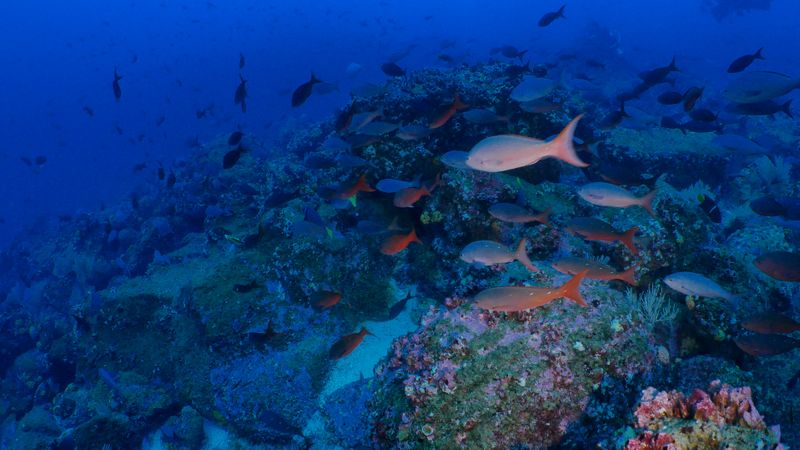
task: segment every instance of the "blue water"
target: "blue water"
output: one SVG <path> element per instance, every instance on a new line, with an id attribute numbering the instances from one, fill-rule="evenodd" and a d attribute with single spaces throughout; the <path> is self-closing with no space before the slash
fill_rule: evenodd
<path id="1" fill-rule="evenodd" d="M 0 19 L 2 75 L 0 121 L 2 125 L 0 213 L 7 223 L 1 225 L 5 242 L 25 225 L 39 218 L 90 210 L 124 197 L 131 188 L 153 174 L 151 169 L 134 175 L 130 167 L 142 161 L 173 161 L 191 154 L 184 143 L 197 135 L 202 141 L 240 125 L 270 139 L 287 120 L 309 121 L 326 117 L 347 99 L 348 88 L 353 85 L 343 71 L 351 61 L 365 67 L 357 81 L 381 82 L 386 78 L 378 69 L 388 56 L 413 44 L 419 45 L 402 63 L 409 71 L 435 64 L 441 41 L 454 40 L 453 55 L 468 53 L 467 62 L 484 61 L 490 48 L 508 44 L 528 49 L 532 62 L 545 61 L 572 43 L 590 23 L 599 24 L 618 36 L 622 61 L 628 70 L 637 72 L 677 57 L 683 74 L 713 85 L 725 79 L 724 67 L 735 58 L 763 46 L 768 59 L 760 67 L 791 73 L 800 63 L 796 49 L 797 3 L 776 0 L 768 11 L 754 11 L 717 20 L 697 2 L 653 1 L 645 8 L 635 1 L 570 2 L 566 10 L 567 19 L 542 29 L 534 25 L 543 12 L 557 9 L 559 2 L 469 1 L 455 6 L 447 2 L 245 2 L 239 0 L 222 2 L 82 2 L 73 5 L 46 1 L 22 2 L 6 6 Z M 313 99 L 296 111 L 289 106 L 289 93 L 313 71 L 323 80 L 340 83 L 340 93 Z M 249 80 L 249 112 L 243 115 L 231 100 L 238 81 L 238 53 L 246 55 L 244 74 Z M 47 166 L 36 175 L 19 162 L 19 155 L 47 155 Z M 115 103 L 110 86 L 115 66 L 122 75 L 123 100 Z M 194 111 L 214 104 L 215 117 L 197 120 Z M 81 111 L 84 105 L 94 109 L 94 118 Z M 159 128 L 154 124 L 162 116 L 166 119 Z"/>
<path id="2" fill-rule="evenodd" d="M 495 442 L 468 440 L 461 447 L 578 448 L 591 444 L 612 447 L 641 432 L 631 419 L 642 388 L 706 390 L 713 378 L 749 387 L 768 425 L 784 425 L 784 443 L 798 445 L 800 404 L 796 399 L 800 340 L 795 329 L 782 341 L 757 342 L 777 353 L 765 357 L 738 339 L 766 335 L 740 326 L 756 312 L 780 313 L 790 321 L 800 318 L 798 235 L 800 229 L 799 136 L 800 88 L 774 99 L 795 104 L 766 118 L 733 113 L 723 91 L 741 75 L 725 72 L 733 60 L 763 48 L 763 56 L 742 72 L 773 71 L 800 80 L 800 2 L 793 0 L 570 0 L 562 17 L 541 28 L 538 19 L 563 5 L 560 0 L 370 1 L 139 0 L 83 1 L 32 0 L 6 3 L 0 9 L 0 343 L 0 448 L 71 448 L 113 442 L 112 448 L 201 448 L 220 436 L 289 448 L 423 448 L 462 440 L 391 404 L 392 394 L 414 398 L 425 376 L 458 389 L 469 364 L 444 351 L 497 326 L 508 336 L 534 335 L 537 317 L 479 311 L 470 301 L 485 289 L 505 285 L 560 286 L 569 279 L 549 268 L 558 257 L 579 256 L 608 262 L 620 271 L 638 265 L 636 292 L 620 281 L 592 283 L 610 297 L 641 299 L 652 285 L 665 287 L 661 299 L 679 310 L 671 324 L 650 325 L 645 354 L 667 358 L 656 368 L 647 357 L 627 365 L 648 369 L 608 383 L 574 377 L 596 396 L 567 420 L 556 439 L 538 441 L 524 434 Z M 582 112 L 577 141 L 612 148 L 595 154 L 585 173 L 559 162 L 511 173 L 517 182 L 447 167 L 438 161 L 446 150 L 468 150 L 485 136 L 514 133 L 545 140 Z M 458 112 L 430 136 L 411 142 L 385 136 L 368 150 L 352 148 L 332 167 L 313 167 L 309 155 L 324 154 L 324 136 L 337 136 L 330 124 L 351 103 L 359 114 L 383 106 L 385 121 L 426 126 L 452 101 L 453 89 L 467 101 L 512 117 L 507 124 L 472 125 Z M 603 308 L 594 298 L 580 314 L 559 303 L 550 321 L 567 335 L 558 352 L 593 352 L 588 336 L 578 343 L 570 333 L 611 333 L 609 352 L 619 354 L 641 342 L 614 348 L 634 326 L 631 314 Z M 525 238 L 539 274 L 465 264 L 458 252 L 472 241 L 492 238 L 511 251 Z M 527 114 L 507 96 L 526 63 L 557 83 L 558 103 L 566 108 L 551 115 Z M 639 198 L 657 185 L 660 192 L 652 218 L 641 208 L 610 210 L 578 193 L 584 183 L 611 179 L 613 170 Z M 637 247 L 584 241 L 566 233 L 568 221 L 578 215 L 607 220 L 618 233 L 638 227 Z M 600 120 L 619 109 L 617 96 L 641 82 L 639 73 L 669 64 L 673 57 L 679 70 L 627 106 L 634 117 L 602 129 Z M 718 115 L 703 133 L 687 131 L 684 109 L 657 103 L 659 93 L 703 87 L 698 105 Z M 395 209 L 389 196 L 366 189 L 353 196 L 337 196 L 362 175 L 371 187 L 387 177 L 426 191 L 414 208 Z M 488 207 L 501 201 L 536 210 L 554 208 L 549 227 L 513 226 L 487 218 Z M 737 295 L 708 306 L 690 289 L 663 282 L 674 272 L 700 272 Z M 729 145 L 751 145 L 717 155 L 670 152 L 724 134 Z M 313 75 L 337 88 L 292 108 L 292 93 Z M 244 131 L 246 149 L 234 170 L 220 167 L 230 133 Z M 755 259 L 778 249 L 797 258 L 778 261 L 788 280 Z M 541 380 L 512 380 L 513 363 L 488 384 L 532 387 Z M 354 100 L 351 92 L 369 83 L 386 88 L 388 96 Z M 488 104 L 475 90 L 505 84 L 504 103 Z M 341 339 L 353 338 L 365 323 L 378 328 L 341 356 Z M 533 198 L 564 203 L 538 205 L 525 194 L 524 182 L 547 193 Z M 241 78 L 247 80 L 246 113 L 233 99 Z M 393 59 L 408 75 L 390 78 L 380 66 Z M 313 302 L 320 292 L 340 294 L 329 310 Z M 496 48 L 509 45 L 527 51 L 520 59 L 503 57 Z M 399 231 L 411 240 L 395 253 L 387 249 Z M 178 177 L 174 188 L 159 179 L 159 168 Z M 447 78 L 481 70 L 481 81 Z M 589 78 L 598 91 L 577 87 L 577 76 Z M 421 92 L 431 96 L 414 104 L 400 100 Z M 119 100 L 112 87 L 115 72 L 121 76 Z M 667 129 L 665 119 L 679 121 L 681 132 Z M 753 201 L 768 194 L 771 202 L 761 209 Z M 423 352 L 441 366 L 428 371 Z M 598 320 L 614 328 L 595 332 Z M 195 440 L 180 434 L 193 426 Z M 407 427 L 413 439 L 397 438 Z M 399 229 L 386 226 L 399 215 Z"/>

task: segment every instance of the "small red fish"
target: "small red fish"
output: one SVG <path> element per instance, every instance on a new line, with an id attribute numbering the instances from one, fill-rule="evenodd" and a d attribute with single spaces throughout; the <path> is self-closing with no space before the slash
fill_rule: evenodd
<path id="1" fill-rule="evenodd" d="M 349 187 L 340 189 L 333 194 L 333 198 L 340 199 L 349 199 L 355 196 L 360 192 L 373 192 L 376 190 L 370 186 L 366 181 L 365 175 L 362 175 L 357 182 Z"/>
<path id="2" fill-rule="evenodd" d="M 796 282 L 800 281 L 800 254 L 796 253 L 781 251 L 776 251 L 764 254 L 755 259 L 754 265 L 763 272 L 773 278 L 782 281 Z"/>
<path id="3" fill-rule="evenodd" d="M 441 179 L 438 173 L 435 179 L 430 186 L 424 184 L 419 187 L 410 187 L 402 189 L 395 194 L 393 202 L 394 206 L 404 208 L 411 207 L 424 196 L 430 196 L 436 187 L 441 183 Z"/>
<path id="4" fill-rule="evenodd" d="M 340 359 L 352 353 L 362 342 L 366 334 L 374 335 L 365 328 L 363 328 L 357 333 L 350 334 L 343 336 L 332 345 L 329 351 L 329 355 L 330 359 Z"/>
<path id="5" fill-rule="evenodd" d="M 414 242 L 422 244 L 422 242 L 417 236 L 413 227 L 411 231 L 408 235 L 400 234 L 395 234 L 386 239 L 381 246 L 380 251 L 386 255 L 394 255 L 401 252 L 407 248 L 410 243 Z"/>
<path id="6" fill-rule="evenodd" d="M 601 241 L 608 242 L 621 241 L 634 255 L 638 255 L 638 251 L 634 244 L 634 237 L 639 228 L 635 226 L 624 232 L 618 232 L 609 224 L 599 219 L 587 217 L 573 218 L 567 225 L 567 231 L 590 241 Z"/>
<path id="7" fill-rule="evenodd" d="M 446 111 L 438 118 L 432 123 L 429 126 L 430 129 L 435 129 L 440 127 L 446 124 L 456 113 L 458 111 L 469 107 L 469 105 L 465 104 L 461 101 L 460 96 L 456 93 L 454 97 L 454 101 Z"/>
<path id="8" fill-rule="evenodd" d="M 754 334 L 752 335 L 745 335 L 734 339 L 735 344 L 743 351 L 753 356 L 767 356 L 776 355 L 789 352 L 796 348 L 800 348 L 800 340 L 795 339 L 784 335 L 774 334 Z"/>
<path id="9" fill-rule="evenodd" d="M 338 304 L 342 297 L 340 293 L 331 291 L 320 291 L 312 294 L 311 297 L 312 306 L 318 310 L 322 310 L 329 309 Z"/>

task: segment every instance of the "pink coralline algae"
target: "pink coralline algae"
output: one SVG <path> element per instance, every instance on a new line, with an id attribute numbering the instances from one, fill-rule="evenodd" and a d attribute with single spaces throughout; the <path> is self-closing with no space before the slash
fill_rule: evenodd
<path id="1" fill-rule="evenodd" d="M 677 391 L 659 391 L 651 387 L 643 391 L 641 401 L 634 414 L 637 426 L 640 430 L 638 436 L 628 440 L 624 447 L 625 450 L 675 450 L 685 448 L 754 448 L 785 449 L 780 443 L 780 429 L 776 426 L 768 429 L 763 418 L 754 405 L 750 387 L 735 388 L 716 380 L 710 384 L 708 391 L 697 389 L 688 397 Z"/>
<path id="2" fill-rule="evenodd" d="M 753 403 L 750 387 L 733 388 L 726 384 L 721 384 L 719 380 L 715 380 L 710 386 L 711 395 L 697 388 L 687 400 L 682 393 L 676 391 L 664 392 L 657 392 L 655 388 L 649 388 L 644 391 L 640 403 L 635 413 L 638 427 L 648 428 L 662 418 L 670 418 L 693 419 L 704 421 L 712 421 L 718 425 L 731 424 L 761 430 L 766 429 L 766 424 Z"/>

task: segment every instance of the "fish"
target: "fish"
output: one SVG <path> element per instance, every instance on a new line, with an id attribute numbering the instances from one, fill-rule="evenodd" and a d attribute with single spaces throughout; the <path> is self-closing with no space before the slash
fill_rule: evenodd
<path id="1" fill-rule="evenodd" d="M 245 66 L 245 56 L 240 51 L 239 60 L 239 68 L 240 70 L 244 68 Z"/>
<path id="2" fill-rule="evenodd" d="M 673 91 L 669 91 L 661 94 L 657 97 L 657 101 L 661 104 L 666 105 L 673 105 L 678 104 L 682 102 L 684 97 L 681 93 Z"/>
<path id="3" fill-rule="evenodd" d="M 354 110 L 352 105 L 347 105 L 338 115 L 335 121 L 334 126 L 335 131 L 340 134 L 344 132 L 351 126 L 354 115 Z"/>
<path id="4" fill-rule="evenodd" d="M 344 200 L 349 199 L 353 202 L 356 195 L 360 192 L 373 192 L 376 190 L 367 183 L 365 175 L 361 175 L 357 182 L 353 184 L 348 187 L 344 187 L 337 190 L 333 193 L 332 198 Z"/>
<path id="5" fill-rule="evenodd" d="M 703 108 L 704 109 L 694 109 L 689 112 L 689 116 L 692 120 L 696 121 L 705 122 L 713 122 L 717 120 L 717 115 L 711 111 Z"/>
<path id="6" fill-rule="evenodd" d="M 772 278 L 780 281 L 795 282 L 800 282 L 800 253 L 796 253 L 784 251 L 775 251 L 761 255 L 754 260 L 754 265 L 764 273 Z"/>
<path id="7" fill-rule="evenodd" d="M 421 139 L 427 137 L 432 133 L 432 129 L 423 125 L 415 124 L 403 125 L 405 126 L 400 127 L 396 135 L 399 139 L 406 141 L 411 141 Z"/>
<path id="8" fill-rule="evenodd" d="M 501 172 L 527 166 L 532 165 L 545 158 L 555 158 L 577 167 L 588 167 L 577 155 L 572 142 L 576 126 L 582 115 L 577 115 L 559 134 L 555 139 L 547 142 L 538 139 L 516 135 L 499 135 L 486 138 L 481 141 L 470 150 L 466 162 L 467 166 L 476 170 L 488 172 Z"/>
<path id="9" fill-rule="evenodd" d="M 310 79 L 306 82 L 300 85 L 294 90 L 292 94 L 291 103 L 292 107 L 298 107 L 302 105 L 312 94 L 314 85 L 323 81 L 317 79 L 314 73 L 312 73 Z"/>
<path id="10" fill-rule="evenodd" d="M 444 164 L 450 167 L 458 169 L 470 169 L 466 161 L 470 153 L 462 151 L 455 150 L 453 151 L 449 151 L 444 154 L 440 157 L 440 161 Z"/>
<path id="11" fill-rule="evenodd" d="M 241 131 L 236 131 L 232 132 L 228 139 L 228 145 L 230 146 L 234 146 L 238 145 L 241 141 L 244 135 Z"/>
<path id="12" fill-rule="evenodd" d="M 386 193 L 396 193 L 404 189 L 420 187 L 420 176 L 411 181 L 408 181 L 392 179 L 383 179 L 378 182 L 375 187 L 378 191 Z"/>
<path id="13" fill-rule="evenodd" d="M 723 130 L 723 125 L 714 123 L 691 120 L 679 125 L 682 132 L 689 131 L 700 133 L 721 133 Z"/>
<path id="14" fill-rule="evenodd" d="M 800 78 L 793 78 L 787 75 L 781 73 L 768 71 L 751 71 L 743 74 L 729 84 L 723 91 L 723 95 L 726 99 L 735 103 L 755 103 L 770 100 L 787 94 L 800 86 Z"/>
<path id="15" fill-rule="evenodd" d="M 793 119 L 793 115 L 791 109 L 791 99 L 782 104 L 776 102 L 771 100 L 766 100 L 764 101 L 740 104 L 741 103 L 734 103 L 730 104 L 725 108 L 727 112 L 743 115 L 760 116 L 771 116 L 780 112 L 784 113 L 784 114 Z"/>
<path id="16" fill-rule="evenodd" d="M 395 77 L 401 77 L 406 75 L 406 71 L 394 62 L 387 62 L 380 66 L 381 71 L 388 76 Z"/>
<path id="17" fill-rule="evenodd" d="M 405 297 L 401 300 L 392 305 L 389 310 L 389 318 L 386 320 L 392 320 L 396 318 L 401 312 L 405 310 L 407 303 L 409 299 L 413 298 L 412 293 L 409 291 Z"/>
<path id="18" fill-rule="evenodd" d="M 410 186 L 396 192 L 393 201 L 394 206 L 404 208 L 411 207 L 424 196 L 430 196 L 437 186 L 441 185 L 441 179 L 438 173 L 435 179 L 430 185 L 424 185 L 417 187 Z"/>
<path id="19" fill-rule="evenodd" d="M 535 214 L 531 213 L 526 209 L 518 205 L 511 203 L 498 203 L 491 206 L 488 211 L 491 216 L 501 221 L 515 223 L 522 223 L 537 222 L 545 225 L 549 225 L 549 217 L 551 210 L 549 208 L 542 212 Z"/>
<path id="20" fill-rule="evenodd" d="M 242 112 L 246 112 L 247 85 L 247 81 L 241 74 L 239 76 L 240 82 L 235 92 L 234 97 L 234 104 L 240 105 Z"/>
<path id="21" fill-rule="evenodd" d="M 583 307 L 589 307 L 579 290 L 581 282 L 589 271 L 584 271 L 576 275 L 563 285 L 559 287 L 528 287 L 524 286 L 518 287 L 496 287 L 482 291 L 475 296 L 475 303 L 479 308 L 497 312 L 516 312 L 525 311 L 539 307 L 561 298 L 568 298 Z"/>
<path id="22" fill-rule="evenodd" d="M 637 197 L 625 189 L 609 183 L 601 182 L 594 182 L 582 186 L 578 191 L 578 195 L 586 201 L 595 205 L 608 207 L 625 208 L 633 206 L 639 206 L 645 209 L 651 216 L 655 217 L 655 213 L 652 206 L 652 202 L 657 192 L 655 189 L 641 197 Z"/>
<path id="23" fill-rule="evenodd" d="M 278 337 L 285 333 L 275 331 L 273 325 L 272 320 L 269 320 L 266 326 L 262 329 L 254 327 L 247 332 L 248 336 L 255 344 L 260 345 L 264 345 L 268 341 Z"/>
<path id="24" fill-rule="evenodd" d="M 673 57 L 671 62 L 669 65 L 642 72 L 639 74 L 639 78 L 643 80 L 645 86 L 651 86 L 665 82 L 668 75 L 674 71 L 680 71 L 676 65 L 675 57 Z"/>
<path id="25" fill-rule="evenodd" d="M 603 117 L 599 123 L 600 129 L 610 129 L 614 128 L 620 124 L 625 117 L 630 117 L 625 110 L 625 102 L 620 102 L 620 110 L 615 110 Z"/>
<path id="26" fill-rule="evenodd" d="M 382 254 L 391 256 L 399 253 L 406 249 L 412 242 L 422 244 L 422 241 L 417 236 L 414 228 L 412 228 L 411 232 L 407 234 L 395 234 L 387 238 L 382 244 L 380 248 Z"/>
<path id="27" fill-rule="evenodd" d="M 510 118 L 497 115 L 494 111 L 487 109 L 472 109 L 462 113 L 462 117 L 469 122 L 481 125 L 486 125 L 498 122 L 508 122 Z"/>
<path id="28" fill-rule="evenodd" d="M 547 27 L 557 19 L 560 18 L 565 18 L 564 13 L 563 15 L 566 5 L 562 5 L 558 10 L 553 12 L 549 12 L 543 15 L 538 22 L 538 27 Z"/>
<path id="29" fill-rule="evenodd" d="M 688 112 L 692 110 L 703 93 L 704 92 L 704 88 L 694 86 L 687 89 L 683 96 L 683 107 L 684 111 Z"/>
<path id="30" fill-rule="evenodd" d="M 436 129 L 441 127 L 447 123 L 458 111 L 470 107 L 462 102 L 458 93 L 455 93 L 453 103 L 447 108 L 448 109 L 429 125 L 429 129 Z"/>
<path id="31" fill-rule="evenodd" d="M 372 121 L 359 129 L 359 134 L 367 136 L 375 136 L 373 137 L 382 136 L 388 134 L 398 129 L 400 125 L 381 121 Z"/>
<path id="32" fill-rule="evenodd" d="M 765 334 L 789 334 L 800 330 L 800 323 L 789 317 L 782 314 L 767 312 L 751 316 L 741 322 L 741 324 L 744 329 L 758 333 Z"/>
<path id="33" fill-rule="evenodd" d="M 87 106 L 84 106 L 82 109 L 89 117 L 93 117 L 94 115 L 94 111 L 91 107 Z"/>
<path id="34" fill-rule="evenodd" d="M 340 302 L 342 296 L 339 292 L 331 291 L 324 290 L 322 291 L 315 292 L 310 296 L 310 300 L 313 308 L 317 310 L 325 310 L 331 308 Z"/>
<path id="35" fill-rule="evenodd" d="M 223 160 L 223 169 L 229 169 L 235 166 L 235 164 L 240 160 L 241 155 L 247 150 L 240 144 L 237 148 L 229 151 L 224 155 Z"/>
<path id="36" fill-rule="evenodd" d="M 706 194 L 698 194 L 698 201 L 700 201 L 700 207 L 708 216 L 711 221 L 718 224 L 721 223 L 721 213 L 718 206 L 716 202 L 710 195 Z"/>
<path id="37" fill-rule="evenodd" d="M 498 48 L 500 54 L 508 58 L 516 58 L 521 61 L 523 56 L 529 50 L 523 50 L 521 51 L 513 46 L 507 45 L 502 47 Z"/>
<path id="38" fill-rule="evenodd" d="M 475 241 L 467 245 L 460 253 L 460 259 L 471 264 L 476 263 L 488 266 L 518 261 L 531 272 L 539 272 L 540 270 L 531 263 L 526 251 L 527 239 L 522 237 L 515 251 L 509 251 L 505 245 L 489 240 L 483 240 Z"/>
<path id="39" fill-rule="evenodd" d="M 617 272 L 612 267 L 595 260 L 568 256 L 558 259 L 552 263 L 552 267 L 562 273 L 573 275 L 586 271 L 586 278 L 594 280 L 608 281 L 615 280 L 620 280 L 632 286 L 638 286 L 635 277 L 635 272 L 636 266 L 631 267 L 622 272 Z"/>
<path id="40" fill-rule="evenodd" d="M 800 220 L 800 198 L 780 197 L 764 196 L 750 202 L 750 207 L 755 213 L 763 216 L 772 217 L 781 216 L 789 220 Z"/>
<path id="41" fill-rule="evenodd" d="M 546 96 L 552 92 L 555 88 L 557 83 L 554 81 L 549 79 L 532 76 L 524 76 L 519 84 L 511 91 L 510 98 L 518 102 L 523 103 L 530 102 Z"/>
<path id="42" fill-rule="evenodd" d="M 786 353 L 800 347 L 800 340 L 794 339 L 788 336 L 772 334 L 753 334 L 738 337 L 734 339 L 735 344 L 743 351 L 748 354 L 754 356 L 771 356 Z"/>
<path id="43" fill-rule="evenodd" d="M 116 67 L 114 70 L 114 78 L 112 83 L 112 87 L 114 95 L 115 98 L 117 102 L 119 102 L 122 94 L 121 87 L 119 82 L 122 78 L 123 77 L 118 74 Z"/>
<path id="44" fill-rule="evenodd" d="M 170 171 L 170 173 L 167 177 L 166 182 L 166 186 L 167 188 L 171 188 L 175 185 L 177 181 L 177 177 L 173 171 Z"/>
<path id="45" fill-rule="evenodd" d="M 363 328 L 357 333 L 349 334 L 341 337 L 332 345 L 329 351 L 329 358 L 335 360 L 340 359 L 345 357 L 351 353 L 360 345 L 367 334 L 374 335 L 365 328 Z"/>
<path id="46" fill-rule="evenodd" d="M 618 232 L 609 224 L 599 219 L 588 217 L 574 218 L 567 223 L 566 230 L 571 233 L 591 241 L 612 242 L 619 241 L 629 249 L 633 255 L 638 255 L 638 250 L 634 243 L 634 238 L 639 229 L 635 226 L 623 232 Z"/>
<path id="47" fill-rule="evenodd" d="M 746 154 L 762 154 L 767 152 L 768 150 L 757 143 L 743 136 L 732 134 L 722 134 L 715 137 L 712 141 L 713 145 L 733 151 L 740 152 Z"/>
<path id="48" fill-rule="evenodd" d="M 233 287 L 233 291 L 237 293 L 247 293 L 252 291 L 255 289 L 260 287 L 260 285 L 257 281 L 253 280 L 246 284 L 235 284 Z"/>
<path id="49" fill-rule="evenodd" d="M 754 54 L 750 54 L 742 56 L 733 61 L 730 65 L 727 70 L 728 73 L 738 73 L 743 71 L 753 63 L 757 59 L 764 60 L 762 53 L 763 48 L 759 48 Z"/>
<path id="50" fill-rule="evenodd" d="M 734 304 L 738 302 L 738 297 L 724 289 L 712 280 L 700 274 L 692 272 L 676 272 L 663 278 L 665 284 L 674 290 L 688 296 L 716 298 L 722 298 Z"/>
<path id="51" fill-rule="evenodd" d="M 376 109 L 378 110 L 364 112 L 352 115 L 351 121 L 348 130 L 351 132 L 359 132 L 360 129 L 377 119 L 379 117 L 383 116 L 383 108 Z"/>
<path id="52" fill-rule="evenodd" d="M 552 101 L 544 98 L 540 98 L 534 100 L 525 102 L 521 102 L 519 106 L 524 111 L 530 113 L 545 113 L 560 110 L 563 106 Z"/>

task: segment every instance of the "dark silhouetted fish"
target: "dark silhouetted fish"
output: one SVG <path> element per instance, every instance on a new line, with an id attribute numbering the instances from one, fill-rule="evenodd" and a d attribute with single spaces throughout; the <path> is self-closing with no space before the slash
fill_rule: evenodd
<path id="1" fill-rule="evenodd" d="M 242 52 L 241 54 L 240 52 L 239 65 L 239 69 L 243 69 L 245 66 L 245 57 Z"/>
<path id="2" fill-rule="evenodd" d="M 401 312 L 405 310 L 408 300 L 412 298 L 411 292 L 409 291 L 406 296 L 406 297 L 396 303 L 390 307 L 388 320 L 392 320 L 396 318 Z"/>
<path id="3" fill-rule="evenodd" d="M 112 83 L 112 87 L 113 91 L 116 101 L 119 101 L 121 97 L 122 93 L 121 88 L 119 82 L 122 78 L 123 77 L 118 74 L 116 67 L 114 70 L 114 79 Z"/>
<path id="4" fill-rule="evenodd" d="M 393 62 L 388 62 L 381 65 L 381 69 L 383 73 L 389 76 L 396 77 L 401 77 L 406 75 L 406 71 L 399 66 Z"/>
<path id="5" fill-rule="evenodd" d="M 235 149 L 231 150 L 226 153 L 223 158 L 223 169 L 229 169 L 235 166 L 235 165 L 239 160 L 241 156 L 246 150 L 241 144 Z"/>
<path id="6" fill-rule="evenodd" d="M 682 102 L 684 97 L 681 93 L 673 91 L 669 91 L 661 94 L 657 97 L 657 101 L 661 104 L 666 105 L 674 105 Z"/>
<path id="7" fill-rule="evenodd" d="M 235 284 L 233 287 L 233 291 L 241 294 L 250 292 L 259 287 L 260 287 L 259 283 L 254 280 L 246 284 Z"/>
<path id="8" fill-rule="evenodd" d="M 84 105 L 83 110 L 89 117 L 93 117 L 94 115 L 94 111 L 91 107 L 87 106 L 85 106 Z"/>
<path id="9" fill-rule="evenodd" d="M 676 120 L 674 118 L 665 116 L 661 118 L 660 126 L 663 128 L 672 129 L 676 129 L 681 131 L 685 134 L 685 129 L 682 124 L 681 124 Z"/>
<path id="10" fill-rule="evenodd" d="M 366 334 L 372 334 L 366 328 L 362 328 L 359 332 L 343 336 L 333 344 L 329 351 L 329 355 L 330 359 L 340 359 L 350 354 L 357 347 L 361 344 Z"/>
<path id="11" fill-rule="evenodd" d="M 701 202 L 700 205 L 701 209 L 706 213 L 712 222 L 717 223 L 721 223 L 721 215 L 720 211 L 716 202 L 710 195 L 704 194 L 699 194 L 697 199 Z"/>
<path id="12" fill-rule="evenodd" d="M 538 27 L 545 27 L 549 25 L 554 21 L 559 18 L 565 18 L 564 14 L 564 10 L 566 5 L 564 5 L 556 11 L 547 13 L 542 16 L 538 22 Z"/>
<path id="13" fill-rule="evenodd" d="M 228 145 L 233 146 L 238 145 L 241 141 L 244 135 L 243 132 L 237 130 L 237 131 L 232 132 L 228 139 Z"/>
<path id="14" fill-rule="evenodd" d="M 692 120 L 704 122 L 713 122 L 717 120 L 717 115 L 711 111 L 707 109 L 694 109 L 688 113 Z"/>
<path id="15" fill-rule="evenodd" d="M 242 112 L 246 112 L 246 105 L 247 89 L 246 85 L 247 81 L 241 74 L 239 76 L 240 82 L 235 92 L 234 99 L 234 104 L 237 104 L 241 106 Z"/>
<path id="16" fill-rule="evenodd" d="M 791 99 L 782 104 L 780 104 L 772 100 L 766 100 L 761 102 L 747 103 L 742 104 L 736 103 L 729 104 L 726 108 L 726 111 L 736 114 L 745 115 L 763 116 L 765 115 L 770 116 L 775 114 L 781 112 L 793 119 L 793 115 L 791 111 Z"/>
<path id="17" fill-rule="evenodd" d="M 768 71 L 751 71 L 743 74 L 730 83 L 723 92 L 724 97 L 729 100 L 736 103 L 755 103 L 773 99 L 787 94 L 800 86 L 800 79 L 795 79 L 787 75 L 781 73 Z"/>
<path id="18" fill-rule="evenodd" d="M 743 71 L 754 62 L 754 60 L 758 59 L 765 60 L 761 53 L 764 48 L 759 48 L 754 54 L 750 55 L 745 55 L 738 58 L 731 63 L 727 71 L 729 73 L 737 73 Z"/>
<path id="19" fill-rule="evenodd" d="M 693 86 L 688 89 L 684 94 L 683 102 L 684 110 L 688 112 L 692 110 L 699 99 L 703 94 L 704 88 Z"/>
<path id="20" fill-rule="evenodd" d="M 310 96 L 312 94 L 314 85 L 321 82 L 321 80 L 317 79 L 315 75 L 312 73 L 309 81 L 306 82 L 297 87 L 292 94 L 292 97 L 291 101 L 292 107 L 298 107 L 304 103 Z"/>
<path id="21" fill-rule="evenodd" d="M 750 202 L 750 207 L 755 213 L 763 216 L 772 217 L 780 216 L 790 220 L 800 220 L 800 198 L 780 197 L 765 196 L 754 200 Z"/>
<path id="22" fill-rule="evenodd" d="M 783 251 L 776 251 L 762 254 L 754 260 L 754 265 L 765 274 L 777 280 L 792 282 L 800 282 L 800 253 L 796 253 Z"/>
<path id="23" fill-rule="evenodd" d="M 750 331 L 765 334 L 788 334 L 800 330 L 800 323 L 789 317 L 778 313 L 768 312 L 754 315 L 742 321 L 742 327 Z"/>
<path id="24" fill-rule="evenodd" d="M 681 123 L 682 130 L 692 131 L 698 133 L 721 133 L 723 129 L 723 125 L 715 123 L 698 121 L 694 120 L 691 120 L 682 124 Z"/>
<path id="25" fill-rule="evenodd" d="M 626 112 L 624 106 L 624 102 L 620 102 L 620 109 L 613 111 L 608 114 L 600 121 L 599 126 L 603 129 L 609 129 L 614 128 L 620 124 L 625 117 L 630 117 Z"/>
<path id="26" fill-rule="evenodd" d="M 642 79 L 645 84 L 652 86 L 664 82 L 669 74 L 674 71 L 679 71 L 676 65 L 675 57 L 674 57 L 669 65 L 642 72 L 639 74 L 639 78 Z"/>

